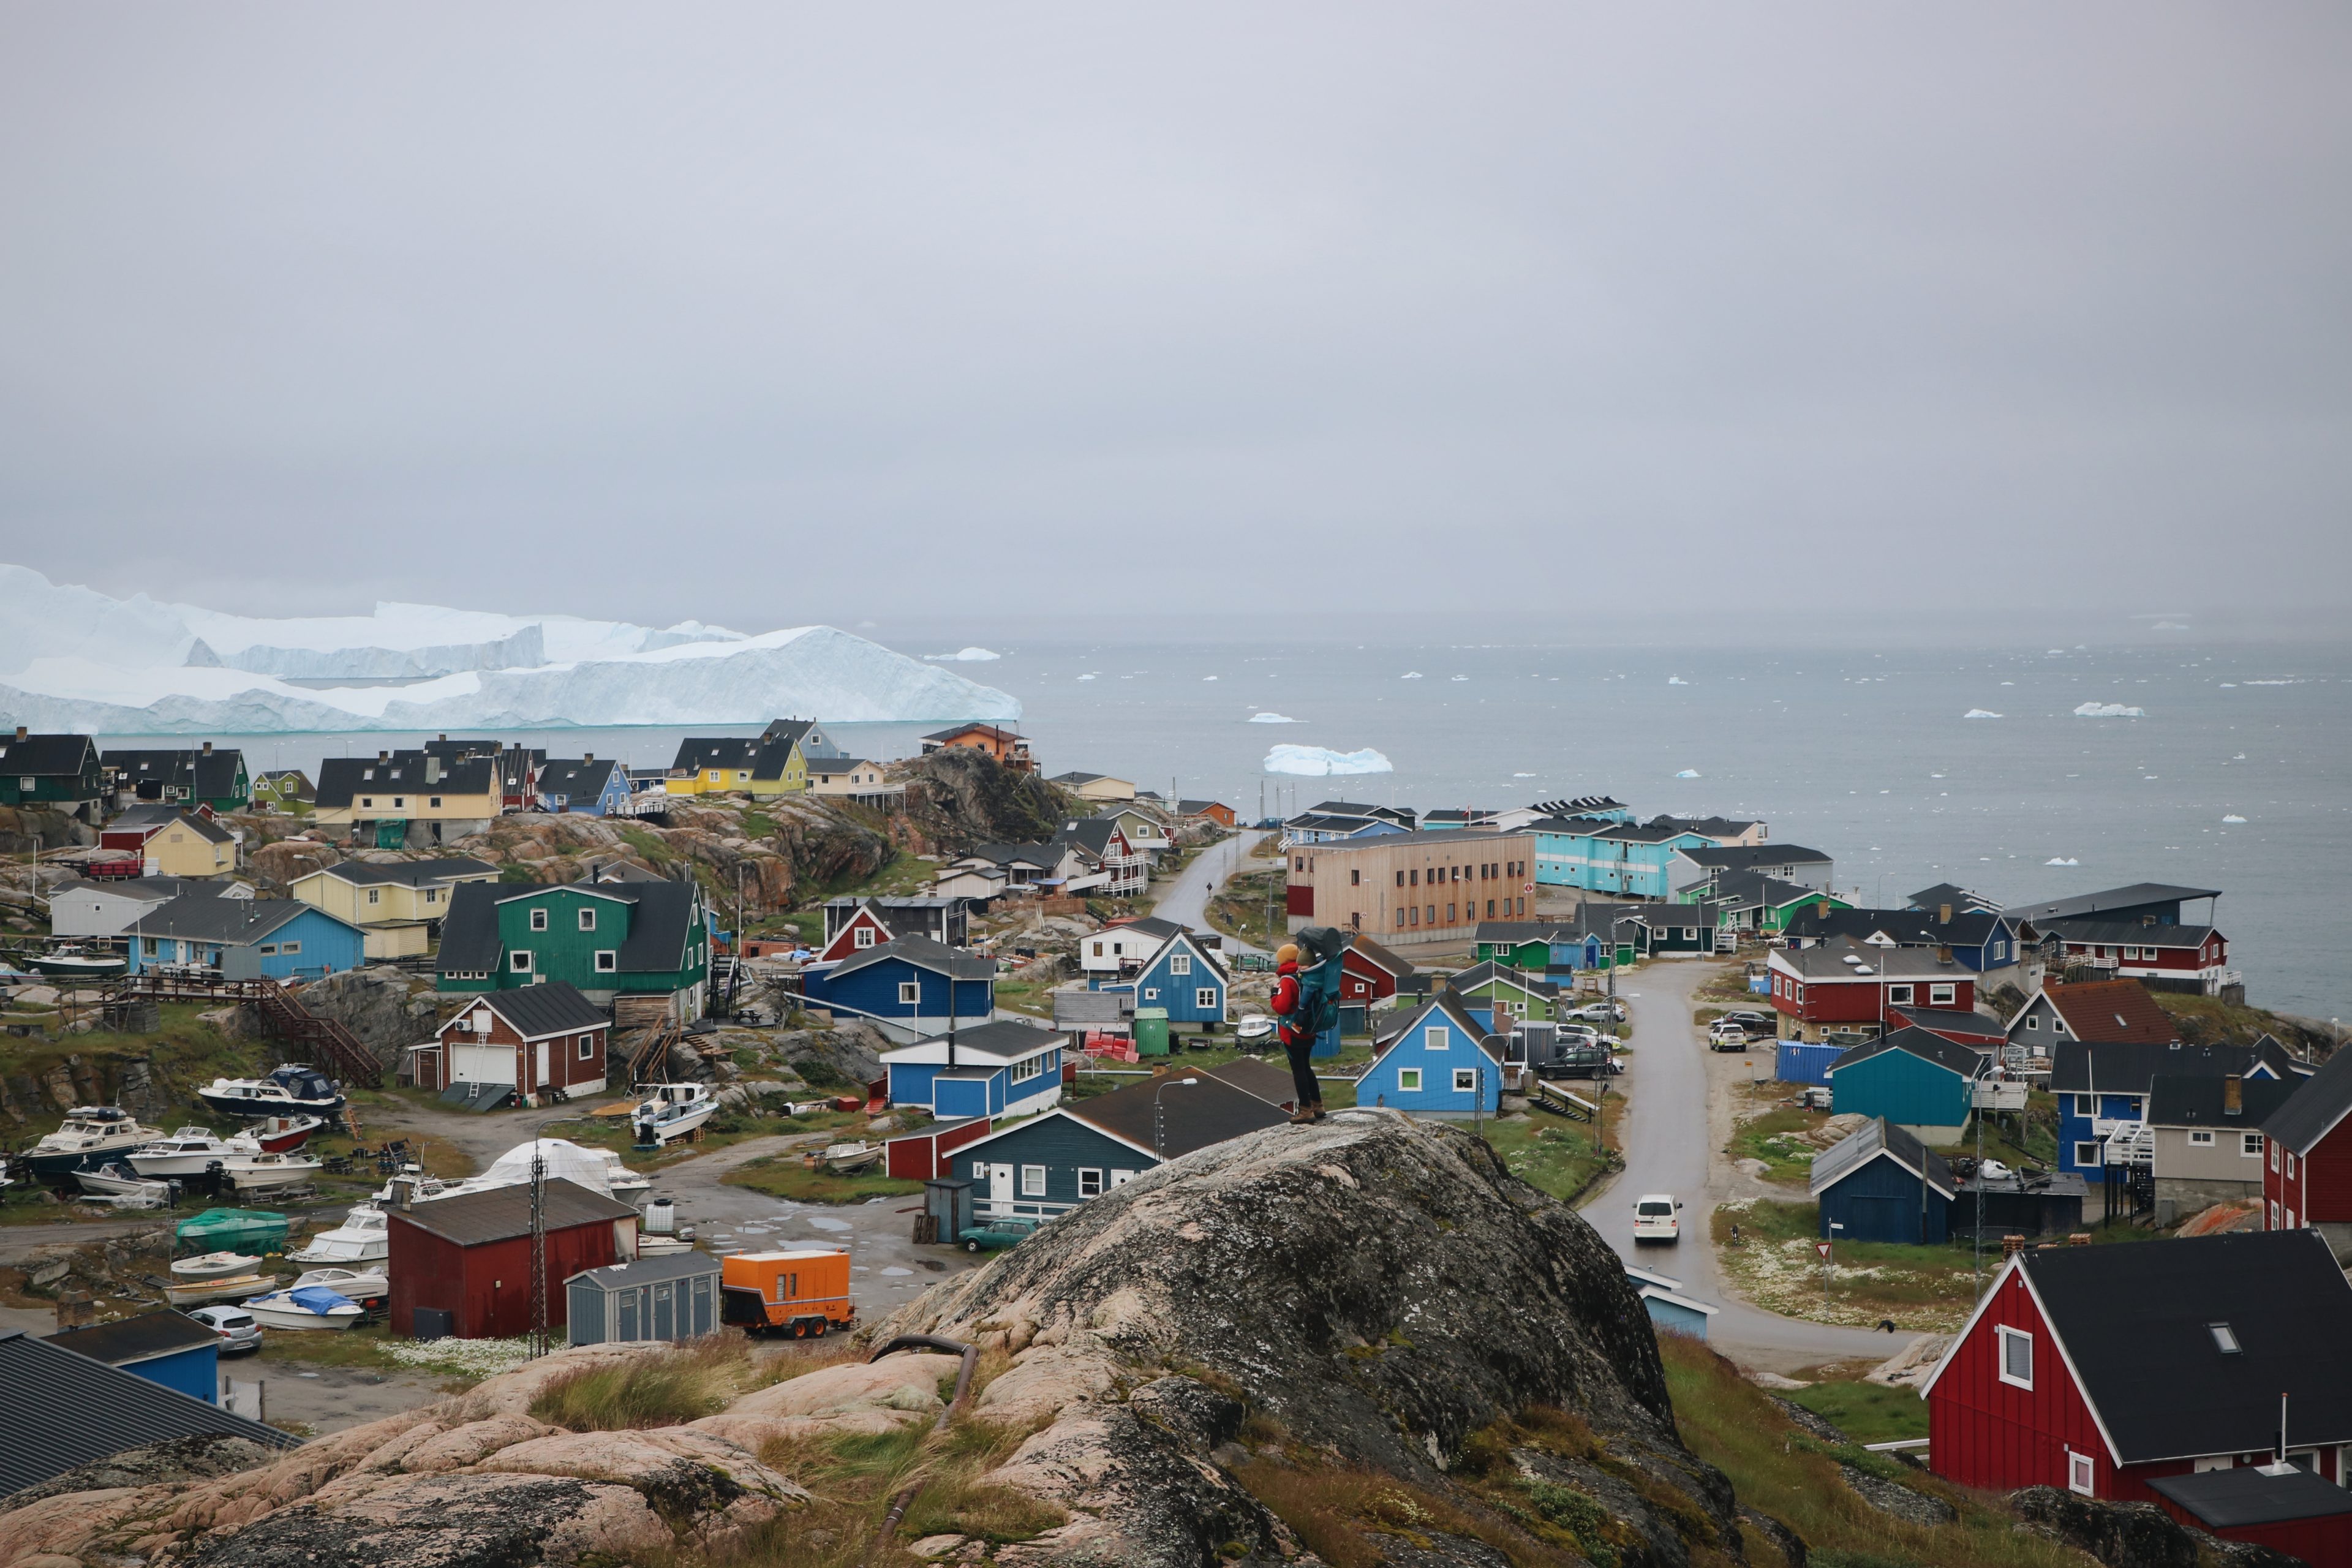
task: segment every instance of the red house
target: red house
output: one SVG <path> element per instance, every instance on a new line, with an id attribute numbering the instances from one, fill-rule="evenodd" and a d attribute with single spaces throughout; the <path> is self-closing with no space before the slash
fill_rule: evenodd
<path id="1" fill-rule="evenodd" d="M 1340 1001 L 1351 1003 L 1368 1003 L 1395 995 L 1401 981 L 1415 973 L 1414 966 L 1360 932 L 1343 954 Z"/>
<path id="2" fill-rule="evenodd" d="M 2043 1484 L 2109 1500 L 2158 1501 L 2152 1479 L 2268 1462 L 2281 1445 L 2283 1394 L 2285 1458 L 2341 1486 L 2352 1446 L 2352 1288 L 2316 1232 L 2255 1232 L 2021 1253 L 2011 1258 L 1923 1390 L 1929 1407 L 1931 1468 L 1955 1483 L 1997 1491 Z"/>
<path id="3" fill-rule="evenodd" d="M 1772 948 L 1768 960 L 1773 1005 L 1782 1017 L 1782 1037 L 1818 1042 L 1825 1031 L 1883 1032 L 1901 1026 L 1900 1010 L 1916 1008 L 1965 1014 L 1974 1010 L 1976 973 L 1929 948 L 1885 947 L 1840 938 L 1801 949 Z"/>
<path id="4" fill-rule="evenodd" d="M 2228 968 L 2228 940 L 2212 926 L 2156 923 L 2152 919 L 2135 922 L 2064 919 L 2034 922 L 2042 935 L 2062 949 L 2064 958 L 2056 967 L 2077 962 L 2110 971 L 2118 978 L 2137 980 L 2153 989 L 2206 994 L 2217 994 L 2224 985 L 2239 984 L 2242 976 Z"/>
<path id="5" fill-rule="evenodd" d="M 2274 1230 L 2294 1230 L 2300 1226 L 2352 1225 L 2352 1050 L 2340 1049 L 2265 1121 L 2263 1130 L 2267 1145 L 2263 1175 L 2266 1226 Z"/>
<path id="6" fill-rule="evenodd" d="M 896 939 L 898 933 L 892 931 L 870 901 L 859 906 L 829 937 L 818 955 L 818 962 L 836 962 L 869 948 L 884 944 Z"/>
<path id="7" fill-rule="evenodd" d="M 569 983 L 559 982 L 485 993 L 437 1028 L 433 1041 L 409 1047 L 412 1079 L 418 1088 L 438 1090 L 457 1083 L 511 1085 L 525 1104 L 603 1092 L 606 1087 L 609 1022 L 605 1013 Z"/>
<path id="8" fill-rule="evenodd" d="M 446 1312 L 441 1331 L 458 1338 L 509 1338 L 531 1331 L 530 1186 L 519 1184 L 387 1208 L 387 1270 L 391 1281 L 390 1326 L 395 1336 L 415 1337 L 419 1311 Z M 558 1177 L 543 1184 L 547 1323 L 557 1330 L 566 1325 L 565 1279 L 582 1271 L 635 1258 L 638 1213 L 629 1205 Z"/>
<path id="9" fill-rule="evenodd" d="M 2150 1483 L 2160 1507 L 2180 1523 L 2224 1540 L 2264 1546 L 2316 1568 L 2352 1568 L 2352 1493 L 2293 1465 L 2276 1464 L 2159 1478 Z"/>

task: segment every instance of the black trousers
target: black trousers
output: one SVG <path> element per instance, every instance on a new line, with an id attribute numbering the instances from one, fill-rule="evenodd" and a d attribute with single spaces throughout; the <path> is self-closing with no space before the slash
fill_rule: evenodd
<path id="1" fill-rule="evenodd" d="M 1311 1065 L 1311 1059 L 1314 1041 L 1310 1038 L 1297 1043 L 1286 1042 L 1284 1047 L 1287 1055 L 1294 1079 L 1298 1107 L 1303 1108 L 1321 1104 L 1321 1092 Z"/>

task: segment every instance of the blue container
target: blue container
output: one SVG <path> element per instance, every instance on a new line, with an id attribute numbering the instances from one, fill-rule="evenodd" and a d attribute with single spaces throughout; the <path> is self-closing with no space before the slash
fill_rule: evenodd
<path id="1" fill-rule="evenodd" d="M 1815 1045 L 1790 1040 L 1780 1043 L 1777 1050 L 1775 1077 L 1780 1081 L 1811 1085 L 1826 1085 L 1830 1082 L 1829 1070 L 1845 1047 L 1830 1045 Z"/>

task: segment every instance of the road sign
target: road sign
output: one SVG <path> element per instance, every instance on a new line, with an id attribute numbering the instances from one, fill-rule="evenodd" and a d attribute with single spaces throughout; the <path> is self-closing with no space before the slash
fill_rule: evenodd
<path id="1" fill-rule="evenodd" d="M 1816 1242 L 1815 1248 L 1821 1258 L 1825 1262 L 1829 1260 L 1831 1254 L 1832 1243 L 1825 1240 Z"/>

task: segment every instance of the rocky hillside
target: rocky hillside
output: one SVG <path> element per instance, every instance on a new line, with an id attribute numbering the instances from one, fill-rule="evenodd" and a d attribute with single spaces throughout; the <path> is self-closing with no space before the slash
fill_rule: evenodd
<path id="1" fill-rule="evenodd" d="M 1035 774 L 1009 771 L 978 751 L 952 747 L 893 765 L 888 776 L 908 785 L 904 816 L 895 819 L 909 836 L 909 846 L 927 853 L 940 849 L 959 851 L 982 842 L 1027 843 L 1049 839 L 1070 816 L 1093 814 L 1095 809 Z"/>

